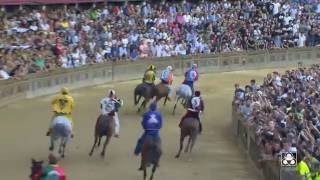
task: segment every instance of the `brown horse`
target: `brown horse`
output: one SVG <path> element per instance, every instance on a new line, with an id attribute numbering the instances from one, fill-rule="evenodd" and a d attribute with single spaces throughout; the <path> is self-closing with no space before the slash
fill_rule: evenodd
<path id="1" fill-rule="evenodd" d="M 97 143 L 98 148 L 100 146 L 101 140 L 103 136 L 106 136 L 106 139 L 104 143 L 102 153 L 101 151 L 101 156 L 104 157 L 105 155 L 106 146 L 107 146 L 110 140 L 114 133 L 115 129 L 115 122 L 114 117 L 113 117 L 109 115 L 100 115 L 97 120 L 95 127 L 94 139 L 94 143 L 91 150 L 89 154 L 89 156 L 92 156 L 94 149 Z"/>
<path id="2" fill-rule="evenodd" d="M 165 98 L 163 106 L 164 104 L 165 106 L 168 99 L 169 91 L 169 87 L 167 87 L 167 85 L 161 82 L 160 83 L 156 85 L 155 90 L 155 94 L 156 98 L 155 102 L 157 103 L 159 101 L 163 98 Z"/>
<path id="3" fill-rule="evenodd" d="M 139 107 L 137 112 L 140 112 L 141 110 L 141 108 L 146 108 L 146 106 L 151 99 L 153 99 L 153 98 L 155 94 L 155 89 L 154 85 L 150 85 L 145 83 L 138 84 L 134 91 L 134 104 L 137 105 L 139 104 L 141 98 L 143 97 L 144 99 L 140 106 Z"/>
<path id="4" fill-rule="evenodd" d="M 43 161 L 37 161 L 33 159 L 31 161 L 32 166 L 31 164 L 31 175 L 29 176 L 31 180 L 40 180 L 40 179 L 42 175 L 42 173 Z"/>
<path id="5" fill-rule="evenodd" d="M 184 120 L 181 125 L 180 143 L 180 147 L 178 152 L 176 156 L 174 157 L 179 158 L 182 150 L 185 137 L 189 136 L 188 144 L 187 145 L 185 149 L 185 153 L 189 152 L 187 151 L 191 152 L 196 141 L 198 135 L 199 129 L 199 123 L 197 119 L 188 117 L 189 118 L 184 119 Z"/>
<path id="6" fill-rule="evenodd" d="M 154 138 L 150 136 L 147 136 L 144 143 L 142 147 L 141 156 L 141 166 L 140 170 L 144 171 L 143 172 L 143 180 L 146 180 L 147 176 L 147 167 L 150 167 L 148 166 L 153 165 L 152 169 L 152 173 L 150 177 L 150 180 L 153 180 L 154 174 L 156 170 L 159 165 L 160 158 L 162 154 L 161 147 L 161 143 L 160 139 L 159 141 L 154 140 Z"/>

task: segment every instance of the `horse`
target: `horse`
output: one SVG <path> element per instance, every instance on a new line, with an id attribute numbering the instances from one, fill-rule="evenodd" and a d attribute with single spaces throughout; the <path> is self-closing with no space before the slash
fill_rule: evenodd
<path id="1" fill-rule="evenodd" d="M 141 165 L 140 170 L 144 171 L 143 172 L 143 180 L 146 180 L 147 176 L 147 167 L 150 167 L 148 166 L 153 165 L 152 169 L 152 173 L 149 180 L 153 180 L 155 171 L 159 165 L 160 158 L 162 154 L 161 147 L 161 143 L 160 139 L 159 141 L 154 140 L 154 138 L 150 136 L 147 136 L 142 146 L 141 155 Z"/>
<path id="2" fill-rule="evenodd" d="M 59 151 L 58 151 L 62 158 L 66 157 L 65 156 L 65 148 L 68 141 L 70 140 L 72 132 L 72 126 L 69 120 L 64 116 L 56 116 L 53 121 L 52 134 L 51 132 L 50 138 L 51 144 L 49 148 L 50 152 L 54 150 L 54 145 L 56 140 L 60 140 Z"/>
<path id="3" fill-rule="evenodd" d="M 188 105 L 188 103 L 190 99 L 192 96 L 192 91 L 190 87 L 191 86 L 185 85 L 187 84 L 183 84 L 177 89 L 175 98 L 176 102 L 175 103 L 172 114 L 173 114 L 174 116 L 177 105 L 177 104 L 181 99 L 181 103 L 185 109 Z"/>
<path id="4" fill-rule="evenodd" d="M 180 147 L 178 152 L 176 156 L 174 157 L 179 158 L 181 153 L 181 152 L 183 148 L 183 144 L 185 137 L 189 136 L 189 138 L 188 143 L 185 149 L 185 153 L 187 153 L 189 151 L 190 154 L 192 150 L 197 138 L 199 130 L 199 123 L 197 119 L 188 117 L 189 118 L 184 119 L 181 125 L 180 138 Z"/>
<path id="5" fill-rule="evenodd" d="M 105 140 L 101 154 L 102 157 L 106 156 L 105 155 L 106 146 L 109 144 L 110 140 L 113 135 L 115 131 L 115 121 L 113 116 L 107 115 L 100 115 L 97 120 L 96 123 L 94 133 L 94 143 L 91 150 L 89 154 L 89 156 L 92 156 L 94 149 L 97 143 L 98 148 L 100 146 L 101 140 L 103 136 L 106 136 L 106 140 Z"/>
<path id="6" fill-rule="evenodd" d="M 139 100 L 143 97 L 144 99 L 139 108 L 137 112 L 140 112 L 141 108 L 143 108 L 145 109 L 148 102 L 154 97 L 155 93 L 155 87 L 152 85 L 151 85 L 144 83 L 140 83 L 142 84 L 138 84 L 134 91 L 134 104 L 137 105 L 141 101 Z"/>
<path id="7" fill-rule="evenodd" d="M 162 99 L 163 98 L 165 98 L 164 103 L 163 105 L 165 106 L 168 99 L 169 92 L 170 90 L 168 86 L 167 88 L 167 85 L 161 82 L 155 86 L 155 94 L 154 94 L 156 97 L 155 103 L 156 101 L 156 103 Z"/>
<path id="8" fill-rule="evenodd" d="M 37 161 L 33 159 L 31 161 L 32 166 L 31 167 L 31 175 L 29 176 L 31 180 L 42 180 L 40 179 L 45 178 L 42 176 L 46 176 L 45 177 L 46 180 L 53 180 L 60 179 L 61 174 L 55 170 L 51 170 L 51 171 L 44 175 L 43 173 L 43 161 Z"/>
<path id="9" fill-rule="evenodd" d="M 40 179 L 42 175 L 42 167 L 43 161 L 37 161 L 34 159 L 32 159 L 31 162 L 31 172 L 30 176 L 29 176 L 31 180 L 40 180 Z"/>

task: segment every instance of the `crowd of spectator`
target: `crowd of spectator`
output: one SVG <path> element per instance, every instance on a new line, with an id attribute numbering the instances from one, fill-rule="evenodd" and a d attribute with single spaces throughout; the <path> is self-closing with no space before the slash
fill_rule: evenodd
<path id="1" fill-rule="evenodd" d="M 131 4 L 100 6 L 94 6 L 88 9 L 81 9 L 76 6 L 65 6 L 65 8 L 22 9 L 15 13 L 1 13 L 0 34 L 0 79 L 6 79 L 12 77 L 17 79 L 22 78 L 27 74 L 53 70 L 60 67 L 71 68 L 87 64 L 121 60 L 130 60 L 134 61 L 138 58 L 155 57 L 186 56 L 201 53 L 212 53 L 279 48 L 314 46 L 320 45 L 320 0 L 289 1 L 285 0 L 230 1 L 223 1 L 200 1 L 196 4 L 187 2 L 180 3 L 166 2 L 152 4 L 144 2 L 140 4 Z"/>
<path id="2" fill-rule="evenodd" d="M 257 141 L 262 153 L 261 162 L 265 160 L 275 160 L 279 159 L 281 153 L 297 153 L 299 163 L 302 159 L 307 165 L 311 172 L 306 179 L 310 179 L 312 175 L 320 175 L 320 93 L 320 65 L 313 65 L 309 68 L 303 67 L 293 70 L 288 70 L 284 73 L 274 72 L 266 76 L 261 86 L 257 85 L 254 79 L 243 89 L 236 84 L 235 89 L 234 104 L 242 115 L 244 123 L 255 130 Z"/>

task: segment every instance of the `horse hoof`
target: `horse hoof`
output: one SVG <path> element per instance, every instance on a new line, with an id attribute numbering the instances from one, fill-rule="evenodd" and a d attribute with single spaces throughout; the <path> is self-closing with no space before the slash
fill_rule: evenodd
<path id="1" fill-rule="evenodd" d="M 49 151 L 53 151 L 53 147 L 49 147 Z"/>
<path id="2" fill-rule="evenodd" d="M 141 166 L 138 170 L 138 171 L 142 171 L 143 169 Z"/>
<path id="3" fill-rule="evenodd" d="M 63 154 L 62 153 L 61 158 L 64 158 L 66 156 Z"/>
<path id="4" fill-rule="evenodd" d="M 105 157 L 105 153 L 103 151 L 101 154 L 101 157 Z"/>
<path id="5" fill-rule="evenodd" d="M 92 156 L 93 153 L 91 152 L 90 151 L 89 156 Z"/>
<path id="6" fill-rule="evenodd" d="M 175 157 L 177 160 L 180 156 L 181 155 L 176 155 Z"/>

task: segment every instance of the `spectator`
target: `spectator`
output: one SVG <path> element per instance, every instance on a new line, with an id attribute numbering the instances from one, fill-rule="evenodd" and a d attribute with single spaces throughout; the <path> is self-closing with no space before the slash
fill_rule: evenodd
<path id="1" fill-rule="evenodd" d="M 42 58 L 36 57 L 27 69 L 33 68 L 29 72 L 39 72 L 48 71 L 47 67 L 43 69 L 43 63 L 50 64 L 51 68 L 58 66 L 65 68 L 76 67 L 87 64 L 87 62 L 102 63 L 108 60 L 130 59 L 135 60 L 139 58 L 152 57 L 186 56 L 200 53 L 204 54 L 235 51 L 314 46 L 320 46 L 319 18 L 320 14 L 320 4 L 316 1 L 303 1 L 299 3 L 281 0 L 272 0 L 270 1 L 225 1 L 221 2 L 215 1 L 208 1 L 195 4 L 188 2 L 178 4 L 173 2 L 152 4 L 144 2 L 138 5 L 127 3 L 122 6 L 116 4 L 102 7 L 97 6 L 81 10 L 76 7 L 68 6 L 68 8 L 52 9 L 48 6 L 45 10 L 24 10 L 3 17 L 0 35 L 1 40 L 0 47 L 5 50 L 0 52 L 2 56 L 6 54 L 7 59 L 4 65 L 10 68 L 10 73 L 16 73 L 18 64 L 27 64 L 24 60 L 33 60 L 33 53 L 38 55 L 40 48 L 43 53 Z M 26 55 L 23 59 L 17 59 L 18 52 Z"/>

